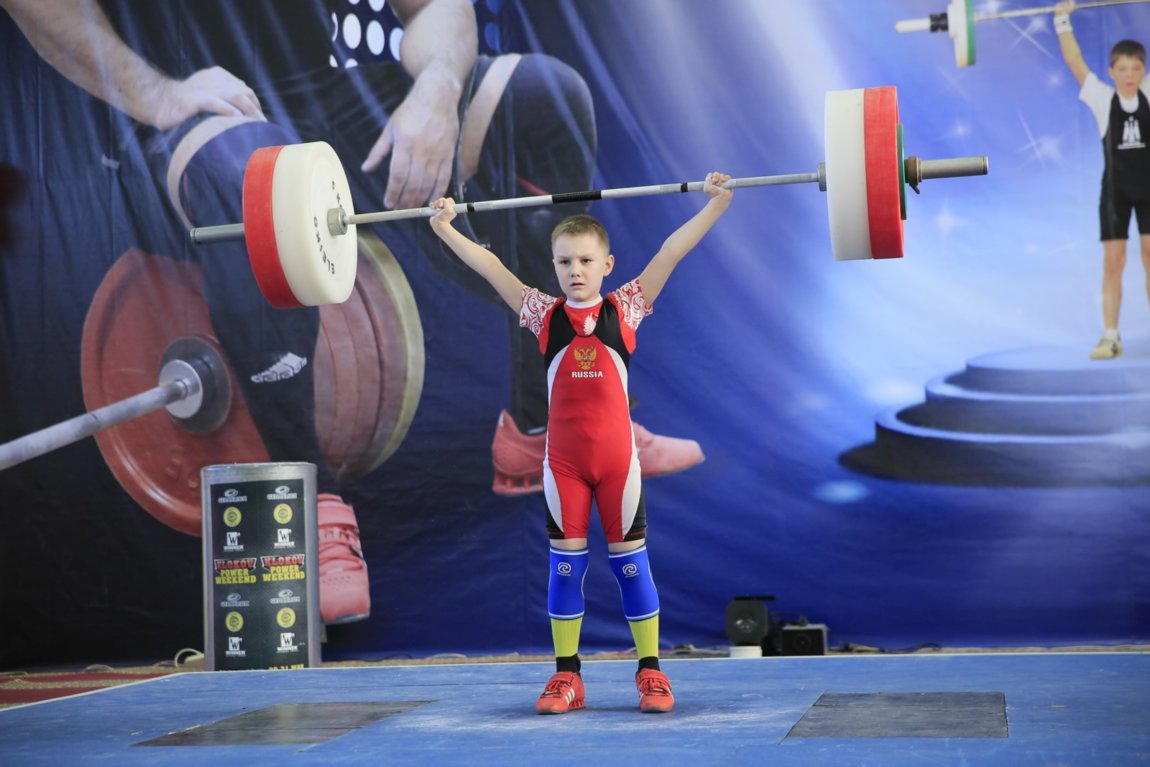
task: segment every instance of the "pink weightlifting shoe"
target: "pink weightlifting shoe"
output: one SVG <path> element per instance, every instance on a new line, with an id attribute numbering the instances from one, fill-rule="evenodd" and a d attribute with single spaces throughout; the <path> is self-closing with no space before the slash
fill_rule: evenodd
<path id="1" fill-rule="evenodd" d="M 705 458 L 699 444 L 694 440 L 655 435 L 639 424 L 634 422 L 633 426 L 642 476 L 646 478 L 667 475 L 688 469 L 702 462 Z"/>
<path id="2" fill-rule="evenodd" d="M 492 446 L 494 472 L 493 491 L 500 495 L 521 495 L 542 491 L 542 465 L 546 444 L 546 432 L 528 436 L 521 432 L 506 409 L 500 415 Z M 699 444 L 693 440 L 656 435 L 639 424 L 633 424 L 642 476 L 646 478 L 661 476 L 685 470 L 702 462 L 705 457 Z"/>
<path id="3" fill-rule="evenodd" d="M 493 491 L 500 495 L 519 495 L 542 492 L 542 464 L 545 452 L 546 432 L 533 435 L 523 434 L 508 412 L 504 410 L 500 414 L 492 446 L 492 455 L 494 471 Z"/>
<path id="4" fill-rule="evenodd" d="M 362 553 L 357 522 L 353 509 L 336 494 L 320 493 L 317 504 L 321 615 L 325 624 L 349 623 L 367 618 L 370 613 L 370 599 L 367 569 Z"/>

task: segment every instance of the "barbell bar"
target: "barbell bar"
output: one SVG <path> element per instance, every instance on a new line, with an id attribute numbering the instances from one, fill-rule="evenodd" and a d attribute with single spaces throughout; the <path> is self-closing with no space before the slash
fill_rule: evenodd
<path id="1" fill-rule="evenodd" d="M 454 205 L 459 212 L 478 213 L 528 207 L 699 191 L 703 189 L 704 181 L 671 183 L 529 196 L 472 202 L 459 201 Z M 439 211 L 429 206 L 414 208 L 351 214 L 342 208 L 328 209 L 326 219 L 330 232 L 336 235 L 345 235 L 351 225 L 392 222 L 433 216 Z M 825 192 L 825 175 L 821 169 L 817 172 L 729 179 L 723 186 L 728 189 L 818 182 Z M 201 244 L 237 239 L 245 237 L 245 223 L 236 223 L 192 228 L 189 233 L 194 243 Z"/>
<path id="2" fill-rule="evenodd" d="M 976 47 L 975 24 L 979 22 L 1048 14 L 1057 10 L 1055 5 L 1002 11 L 975 12 L 972 0 L 952 0 L 944 12 L 934 13 L 925 18 L 909 19 L 896 22 L 895 30 L 900 33 L 924 31 L 933 32 L 947 32 L 954 42 L 955 57 L 958 68 L 976 64 Z M 1074 10 L 1133 4 L 1146 4 L 1149 0 L 1098 0 L 1091 2 L 1075 3 Z"/>
<path id="3" fill-rule="evenodd" d="M 200 339 L 191 337 L 176 340 L 162 354 L 156 387 L 34 432 L 0 445 L 0 471 L 66 446 L 111 427 L 164 408 L 183 426 L 194 432 L 211 431 L 224 421 L 230 404 L 230 386 L 224 362 L 213 347 Z"/>
<path id="4" fill-rule="evenodd" d="M 434 216 L 436 211 L 428 207 L 355 214 L 346 175 L 334 150 L 325 142 L 258 148 L 247 162 L 243 187 L 243 222 L 191 228 L 192 243 L 205 244 L 243 238 L 261 292 L 274 307 L 285 308 L 340 303 L 348 298 L 355 278 L 355 226 Z M 736 178 L 725 185 L 734 188 L 813 183 L 826 192 L 833 253 L 836 260 L 903 257 L 902 220 L 906 218 L 905 186 L 917 191 L 922 180 L 987 174 L 988 157 L 929 159 L 903 156 L 903 129 L 898 120 L 897 92 L 893 86 L 827 92 L 824 105 L 824 159 L 815 172 Z M 458 211 L 472 213 L 527 207 L 699 191 L 705 183 L 693 181 L 457 203 Z"/>

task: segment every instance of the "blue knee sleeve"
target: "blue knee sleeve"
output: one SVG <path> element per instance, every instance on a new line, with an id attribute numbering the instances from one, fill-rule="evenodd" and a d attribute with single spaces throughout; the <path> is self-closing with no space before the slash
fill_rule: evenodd
<path id="1" fill-rule="evenodd" d="M 609 561 L 619 584 L 625 618 L 629 621 L 638 621 L 656 616 L 659 612 L 659 603 L 658 594 L 651 575 L 646 545 L 632 551 L 609 554 Z"/>
<path id="2" fill-rule="evenodd" d="M 584 610 L 583 582 L 588 566 L 588 549 L 567 551 L 550 548 L 550 576 L 548 590 L 548 610 L 551 618 L 562 620 L 573 620 L 583 616 Z"/>

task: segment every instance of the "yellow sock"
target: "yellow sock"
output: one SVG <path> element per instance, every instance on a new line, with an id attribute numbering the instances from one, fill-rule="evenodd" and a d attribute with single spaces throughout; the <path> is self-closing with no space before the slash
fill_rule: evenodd
<path id="1" fill-rule="evenodd" d="M 568 657 L 578 654 L 582 617 L 571 620 L 565 620 L 551 619 L 552 634 L 556 657 Z"/>
<path id="2" fill-rule="evenodd" d="M 629 623 L 636 646 L 637 658 L 652 657 L 658 657 L 659 637 L 659 626 L 658 615 L 639 621 L 633 621 Z"/>

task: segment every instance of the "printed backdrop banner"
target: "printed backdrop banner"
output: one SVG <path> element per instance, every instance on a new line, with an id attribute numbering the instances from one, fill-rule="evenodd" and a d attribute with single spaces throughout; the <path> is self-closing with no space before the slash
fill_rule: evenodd
<path id="1" fill-rule="evenodd" d="M 943 10 L 929 0 L 823 0 L 433 1 L 333 0 L 77 3 L 65 14 L 36 1 L 0 0 L 0 442 L 4 442 L 153 386 L 169 345 L 192 338 L 221 359 L 231 405 L 210 424 L 179 425 L 162 410 L 0 472 L 0 665 L 166 657 L 204 642 L 198 471 L 206 465 L 267 460 L 316 463 L 318 490 L 353 507 L 370 584 L 370 617 L 328 626 L 324 659 L 549 651 L 545 496 L 519 473 L 537 473 L 548 391 L 538 344 L 487 286 L 441 246 L 424 220 L 358 227 L 359 271 L 352 300 L 338 307 L 275 310 L 262 299 L 241 241 L 193 246 L 187 227 L 242 221 L 244 166 L 256 148 L 325 140 L 343 161 L 356 210 L 421 206 L 435 190 L 467 201 L 696 180 L 715 169 L 737 177 L 814 172 L 825 158 L 824 102 L 827 91 L 895 85 L 907 154 L 928 158 L 989 156 L 988 176 L 927 181 L 907 195 L 905 259 L 834 262 L 824 194 L 813 184 L 737 190 L 730 210 L 676 270 L 640 330 L 628 382 L 638 434 L 695 441 L 706 460 L 666 467 L 647 450 L 643 483 L 664 647 L 725 647 L 725 606 L 738 595 L 771 595 L 775 618 L 827 624 L 830 644 L 882 647 L 1119 644 L 1150 639 L 1150 375 L 1150 317 L 1134 224 L 1121 318 L 1126 354 L 1111 363 L 1087 359 L 1101 329 L 1098 187 L 1103 165 L 1099 129 L 1065 64 L 1048 14 L 977 24 L 977 64 L 960 69 L 946 34 L 895 33 L 894 22 Z M 548 235 L 562 216 L 589 211 L 607 227 L 616 264 L 606 290 L 637 276 L 667 236 L 705 203 L 700 193 L 468 214 L 457 226 L 496 253 L 524 282 L 557 295 Z M 592 523 L 583 652 L 632 647 L 601 531 Z M 1076 11 L 1073 24 L 1088 65 L 1107 84 L 1111 44 L 1150 31 L 1150 5 Z"/>

